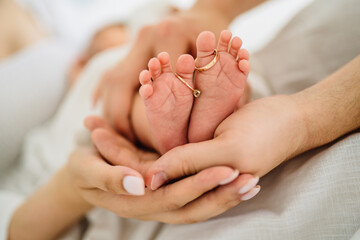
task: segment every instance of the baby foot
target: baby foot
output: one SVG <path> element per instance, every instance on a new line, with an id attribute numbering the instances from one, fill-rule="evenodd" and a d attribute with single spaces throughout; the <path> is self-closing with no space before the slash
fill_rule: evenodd
<path id="1" fill-rule="evenodd" d="M 248 61 L 249 55 L 245 49 L 240 49 L 242 42 L 240 38 L 234 37 L 231 42 L 232 33 L 226 30 L 221 33 L 217 49 L 219 56 L 217 63 L 209 69 L 202 72 L 197 71 L 195 78 L 196 79 L 195 88 L 201 91 L 201 96 L 195 100 L 191 116 L 188 135 L 190 142 L 198 142 L 207 140 L 212 138 L 215 130 L 220 123 L 234 111 L 244 91 L 246 80 L 250 70 L 250 66 Z M 214 50 L 216 46 L 216 39 L 214 34 L 210 32 L 202 32 L 197 39 L 197 67 L 203 67 L 210 63 L 214 58 Z"/>
<path id="2" fill-rule="evenodd" d="M 149 71 L 145 70 L 140 73 L 140 81 L 141 85 L 139 92 L 145 104 L 146 114 L 149 121 L 152 134 L 152 141 L 153 145 L 160 153 L 164 153 L 173 148 L 187 143 L 187 133 L 190 113 L 192 108 L 193 100 L 193 96 L 192 91 L 174 75 L 170 65 L 169 55 L 165 52 L 158 54 L 158 58 L 154 58 L 150 60 L 148 65 Z M 189 54 L 180 56 L 176 65 L 176 73 L 183 78 L 192 87 L 192 79 L 194 67 L 194 60 Z"/>

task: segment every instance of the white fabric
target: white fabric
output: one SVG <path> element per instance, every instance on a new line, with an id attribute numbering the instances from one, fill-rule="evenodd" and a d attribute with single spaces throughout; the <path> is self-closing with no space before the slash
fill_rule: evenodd
<path id="1" fill-rule="evenodd" d="M 91 91 L 103 72 L 118 60 L 118 55 L 122 56 L 124 49 L 111 51 L 110 58 L 102 58 L 101 61 L 95 61 L 96 67 L 92 64 L 89 65 L 89 69 L 69 93 L 52 121 L 47 124 L 32 131 L 28 135 L 23 148 L 23 154 L 20 160 L 19 165 L 2 174 L 0 178 L 0 186 L 1 192 L 0 199 L 0 222 L 1 226 L 0 239 L 6 239 L 6 234 L 3 230 L 7 228 L 10 220 L 10 211 L 13 211 L 23 199 L 51 177 L 55 171 L 61 167 L 65 162 L 69 154 L 74 148 L 79 134 L 85 131 L 82 122 L 85 117 L 94 112 L 90 101 Z M 12 192 L 19 194 L 15 197 Z"/>
<path id="2" fill-rule="evenodd" d="M 34 127 L 43 123 L 51 117 L 55 112 L 67 88 L 67 79 L 66 73 L 74 56 L 75 51 L 62 42 L 52 39 L 47 39 L 32 46 L 4 60 L 0 64 L 0 150 L 0 175 L 18 157 L 23 140 L 28 131 Z"/>
<path id="3" fill-rule="evenodd" d="M 294 15 L 314 1 L 315 0 L 271 0 L 265 2 L 245 13 L 238 16 L 229 27 L 233 34 L 240 37 L 243 41 L 243 47 L 247 49 L 251 53 L 259 50 L 272 40 Z"/>

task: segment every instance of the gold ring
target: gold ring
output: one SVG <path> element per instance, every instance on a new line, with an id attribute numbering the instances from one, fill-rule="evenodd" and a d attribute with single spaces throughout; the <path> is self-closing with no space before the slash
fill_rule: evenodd
<path id="1" fill-rule="evenodd" d="M 181 76 L 176 73 L 173 74 L 184 84 L 193 92 L 193 96 L 196 98 L 198 98 L 200 96 L 201 92 L 199 90 L 195 89 L 188 84 Z"/>
<path id="2" fill-rule="evenodd" d="M 214 50 L 213 54 L 215 55 L 214 59 L 208 64 L 202 67 L 196 67 L 197 59 L 196 57 L 195 61 L 195 70 L 199 71 L 200 72 L 208 70 L 214 66 L 217 62 L 219 58 L 219 55 L 217 49 L 214 49 Z"/>

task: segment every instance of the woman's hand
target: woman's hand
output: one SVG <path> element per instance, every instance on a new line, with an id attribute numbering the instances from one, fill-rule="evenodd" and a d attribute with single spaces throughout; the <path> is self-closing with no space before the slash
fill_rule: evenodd
<path id="1" fill-rule="evenodd" d="M 244 106 L 226 119 L 220 124 L 215 133 L 214 139 L 204 142 L 190 144 L 172 149 L 161 157 L 150 169 L 146 178 L 146 184 L 154 190 L 161 186 L 167 181 L 194 174 L 207 168 L 218 166 L 228 166 L 238 170 L 242 173 L 247 173 L 261 177 L 286 160 L 304 151 L 305 144 L 307 140 L 307 129 L 297 105 L 290 96 L 277 96 L 263 99 L 252 102 Z"/>
<path id="2" fill-rule="evenodd" d="M 119 187 L 120 179 L 114 175 L 113 178 L 110 170 L 108 175 L 104 174 L 98 181 L 111 184 L 105 188 L 98 184 L 99 187 L 90 187 L 91 183 L 97 174 L 88 174 L 93 171 L 86 171 L 89 176 L 86 176 L 88 186 L 83 190 L 84 183 L 80 184 L 79 188 L 83 197 L 94 205 L 107 209 L 123 217 L 129 217 L 144 220 L 148 220 L 159 221 L 167 223 L 189 223 L 203 221 L 211 217 L 218 215 L 223 212 L 236 205 L 243 200 L 249 199 L 257 193 L 260 189 L 256 186 L 258 179 L 248 174 L 239 175 L 239 173 L 231 168 L 223 166 L 219 166 L 206 169 L 190 177 L 185 178 L 154 191 L 145 188 L 145 196 L 136 196 L 122 195 L 123 189 L 116 191 Z M 125 165 L 134 169 L 141 173 L 145 174 L 156 158 L 156 154 L 138 150 L 132 144 L 122 137 L 114 132 L 104 121 L 97 117 L 90 117 L 85 121 L 85 125 L 92 131 L 92 138 L 96 146 L 100 152 L 112 166 L 100 158 L 98 154 L 88 150 L 82 150 L 72 157 L 72 161 L 76 163 L 73 168 L 74 173 L 83 171 L 79 169 L 90 169 L 91 162 L 97 162 L 95 168 L 98 172 L 102 172 L 100 164 L 105 168 L 116 168 L 120 165 Z M 76 177 L 81 180 L 85 177 Z M 84 161 L 84 165 L 80 164 Z M 110 179 L 118 179 L 115 181 Z"/>

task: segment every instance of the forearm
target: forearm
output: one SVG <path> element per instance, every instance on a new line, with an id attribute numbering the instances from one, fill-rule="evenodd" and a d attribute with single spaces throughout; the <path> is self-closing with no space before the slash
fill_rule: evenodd
<path id="1" fill-rule="evenodd" d="M 47 185 L 46 185 L 29 198 L 14 214 L 9 229 L 9 239 L 54 239 L 65 230 L 82 217 L 85 213 L 91 209 L 90 205 L 84 203 L 79 196 L 75 194 L 75 191 L 72 191 L 72 184 L 68 184 L 70 180 L 63 168 Z"/>
<path id="2" fill-rule="evenodd" d="M 360 127 L 360 54 L 358 57 L 330 76 L 312 87 L 294 95 L 294 98 L 301 110 L 308 133 L 304 146 L 306 150 L 311 149 L 326 144 L 351 131 Z"/>

